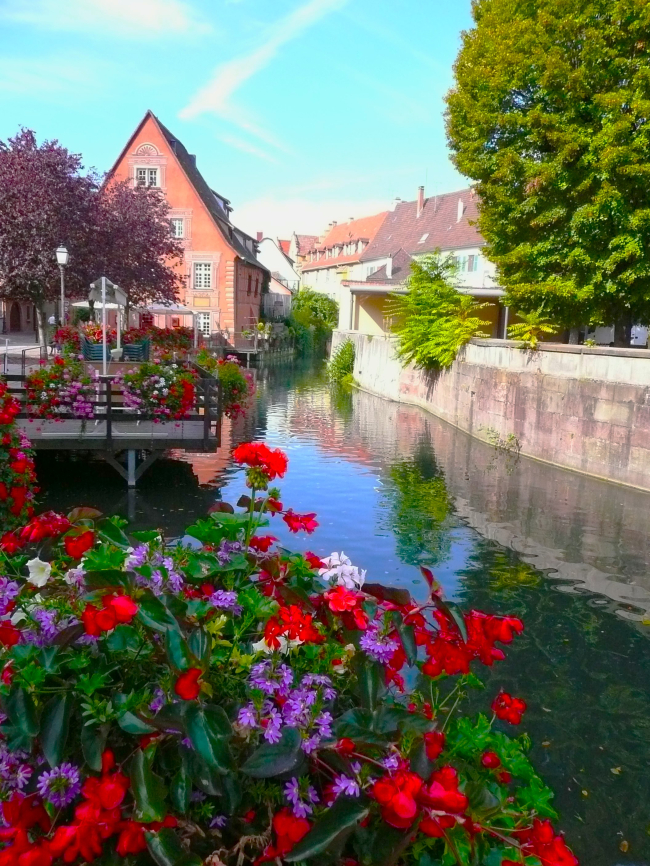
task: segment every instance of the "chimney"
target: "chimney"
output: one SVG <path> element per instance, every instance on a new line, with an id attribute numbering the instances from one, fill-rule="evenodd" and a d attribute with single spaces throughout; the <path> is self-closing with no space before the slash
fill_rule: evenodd
<path id="1" fill-rule="evenodd" d="M 465 206 L 462 199 L 460 198 L 458 199 L 457 216 L 457 222 L 460 222 L 464 214 L 465 208 Z"/>
<path id="2" fill-rule="evenodd" d="M 392 278 L 393 268 L 393 260 L 391 256 L 386 264 L 386 274 L 388 279 Z"/>
<path id="3" fill-rule="evenodd" d="M 424 186 L 419 186 L 418 189 L 417 199 L 416 216 L 418 219 L 421 215 L 424 207 Z"/>
<path id="4" fill-rule="evenodd" d="M 196 167 L 196 155 L 192 154 L 188 154 L 188 156 L 193 166 Z"/>
<path id="5" fill-rule="evenodd" d="M 261 242 L 264 236 L 263 232 L 262 231 L 258 231 L 256 234 L 256 238 L 257 242 Z"/>
<path id="6" fill-rule="evenodd" d="M 395 197 L 393 201 L 391 202 L 389 210 L 394 211 L 395 211 L 397 207 L 401 202 L 402 201 L 400 197 Z"/>
<path id="7" fill-rule="evenodd" d="M 337 226 L 337 221 L 332 221 L 331 226 L 333 228 Z"/>

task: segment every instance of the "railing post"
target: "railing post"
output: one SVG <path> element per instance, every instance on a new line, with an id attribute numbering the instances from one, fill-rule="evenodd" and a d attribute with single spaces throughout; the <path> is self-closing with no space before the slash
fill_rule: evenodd
<path id="1" fill-rule="evenodd" d="M 211 419 L 210 406 L 209 379 L 206 377 L 202 377 L 201 382 L 203 387 L 204 401 L 204 411 L 203 442 L 204 450 L 208 451 L 209 445 L 210 423 Z"/>
<path id="2" fill-rule="evenodd" d="M 106 439 L 108 448 L 112 449 L 112 379 L 108 380 L 104 379 L 104 385 L 106 392 Z"/>

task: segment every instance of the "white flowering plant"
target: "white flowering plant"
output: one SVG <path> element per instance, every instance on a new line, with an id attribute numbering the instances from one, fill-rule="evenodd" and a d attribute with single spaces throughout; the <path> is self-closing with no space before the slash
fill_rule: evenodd
<path id="1" fill-rule="evenodd" d="M 260 443 L 237 447 L 232 458 L 247 467 L 249 493 L 235 507 L 220 502 L 179 541 L 167 542 L 159 531 L 130 532 L 122 519 L 105 519 L 94 509 L 42 514 L 3 536 L 0 588 L 0 811 L 0 866 L 47 866 L 82 863 L 173 866 L 240 866 L 253 863 L 398 864 L 573 866 L 578 862 L 552 825 L 551 795 L 526 758 L 527 737 L 511 738 L 504 730 L 521 722 L 525 702 L 504 692 L 494 696 L 490 714 L 462 714 L 463 698 L 480 683 L 470 665 L 494 663 L 523 627 L 519 619 L 462 611 L 444 599 L 432 574 L 423 568 L 431 592 L 418 604 L 407 591 L 375 584 L 341 552 L 325 557 L 286 551 L 266 527 L 282 519 L 293 532 L 312 532 L 318 525 L 314 514 L 300 514 L 284 507 L 271 483 L 286 472 L 287 456 Z"/>

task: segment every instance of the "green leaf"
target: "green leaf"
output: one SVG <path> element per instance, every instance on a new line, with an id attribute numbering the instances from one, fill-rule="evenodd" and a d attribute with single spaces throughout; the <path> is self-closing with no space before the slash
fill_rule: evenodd
<path id="1" fill-rule="evenodd" d="M 170 795 L 174 808 L 185 815 L 189 807 L 192 788 L 191 779 L 184 764 L 173 777 L 170 786 Z"/>
<path id="2" fill-rule="evenodd" d="M 353 708 L 346 712 L 335 721 L 334 729 L 337 737 L 348 737 L 352 739 L 356 742 L 362 742 L 382 745 L 386 743 L 387 737 L 376 732 L 373 726 L 374 717 L 369 711 Z"/>
<path id="3" fill-rule="evenodd" d="M 170 628 L 180 632 L 180 626 L 175 618 L 161 601 L 148 590 L 139 600 L 139 608 L 136 617 L 147 626 L 153 629 L 164 633 Z"/>
<path id="4" fill-rule="evenodd" d="M 418 649 L 415 639 L 415 634 L 413 626 L 405 625 L 402 614 L 398 611 L 393 611 L 392 618 L 394 624 L 398 632 L 409 665 L 414 665 L 417 660 Z"/>
<path id="5" fill-rule="evenodd" d="M 163 820 L 167 811 L 165 803 L 166 790 L 161 778 L 153 773 L 152 766 L 155 753 L 155 749 L 149 749 L 145 751 L 138 749 L 131 761 L 130 768 L 130 776 L 132 788 L 138 814 L 138 820 L 146 822 Z"/>
<path id="6" fill-rule="evenodd" d="M 108 518 L 101 521 L 98 525 L 98 533 L 101 539 L 110 543 L 115 546 L 126 550 L 130 545 L 129 540 L 121 528 L 114 522 L 112 518 Z"/>
<path id="7" fill-rule="evenodd" d="M 185 670 L 194 665 L 195 663 L 187 643 L 181 632 L 175 629 L 170 628 L 166 630 L 165 637 L 166 652 L 171 666 L 177 670 Z"/>
<path id="8" fill-rule="evenodd" d="M 100 589 L 112 587 L 125 587 L 130 586 L 131 581 L 128 573 L 118 569 L 107 569 L 103 570 L 97 570 L 87 571 L 84 575 L 84 581 L 87 587 L 94 589 Z"/>
<path id="9" fill-rule="evenodd" d="M 160 538 L 160 532 L 156 530 L 145 530 L 141 531 L 132 531 L 130 534 L 132 538 L 141 543 L 144 544 L 150 543 Z"/>
<path id="10" fill-rule="evenodd" d="M 42 648 L 39 654 L 40 662 L 44 670 L 49 673 L 53 673 L 57 671 L 59 667 L 59 662 L 57 658 L 59 651 L 59 646 L 50 646 Z"/>
<path id="11" fill-rule="evenodd" d="M 369 811 L 368 800 L 339 796 L 333 805 L 307 834 L 284 858 L 288 862 L 296 862 L 314 857 L 324 852 L 340 833 L 356 825 L 368 815 Z"/>
<path id="12" fill-rule="evenodd" d="M 73 696 L 69 692 L 53 697 L 45 706 L 41 721 L 40 743 L 44 754 L 51 767 L 57 766 L 62 760 L 69 732 L 70 717 L 73 704 Z"/>
<path id="13" fill-rule="evenodd" d="M 225 716 L 225 712 L 217 713 L 218 708 L 202 707 L 196 703 L 188 706 L 185 712 L 185 725 L 187 733 L 193 747 L 204 762 L 210 767 L 221 773 L 225 773 L 232 768 L 232 759 L 224 731 L 229 729 L 229 723 L 226 716 L 225 723 L 221 715 Z"/>
<path id="14" fill-rule="evenodd" d="M 101 757 L 106 745 L 108 735 L 111 725 L 105 724 L 100 726 L 90 725 L 85 725 L 81 731 L 81 742 L 83 755 L 86 762 L 89 767 L 96 772 L 100 772 L 102 767 Z"/>
<path id="15" fill-rule="evenodd" d="M 210 796 L 221 796 L 223 792 L 222 785 L 222 780 L 223 776 L 219 775 L 216 771 L 207 766 L 193 750 L 182 747 L 181 754 L 183 765 L 197 787 L 202 791 Z"/>
<path id="16" fill-rule="evenodd" d="M 140 640 L 136 629 L 131 625 L 120 624 L 110 633 L 106 639 L 106 645 L 111 652 L 120 652 L 128 650 L 136 651 L 140 646 Z"/>
<path id="17" fill-rule="evenodd" d="M 372 711 L 386 691 L 384 676 L 384 667 L 377 662 L 370 660 L 365 654 L 359 653 L 355 658 L 353 667 L 357 675 L 357 691 L 362 708 Z"/>
<path id="18" fill-rule="evenodd" d="M 69 512 L 67 516 L 69 521 L 74 524 L 81 520 L 90 520 L 94 521 L 102 516 L 103 513 L 92 507 L 76 507 Z"/>
<path id="19" fill-rule="evenodd" d="M 24 689 L 18 686 L 13 688 L 7 700 L 7 710 L 9 718 L 13 725 L 23 733 L 30 737 L 36 736 L 39 731 L 39 725 L 34 702 L 32 696 Z"/>
<path id="20" fill-rule="evenodd" d="M 274 744 L 265 742 L 251 755 L 241 768 L 242 772 L 254 778 L 268 778 L 293 771 L 300 763 L 302 758 L 301 737 L 298 731 L 294 728 L 285 726 L 282 731 L 280 742 Z"/>
<path id="21" fill-rule="evenodd" d="M 188 641 L 189 648 L 196 658 L 204 662 L 208 661 L 211 648 L 211 643 L 208 634 L 201 628 L 196 628 L 190 633 Z"/>
<path id="22" fill-rule="evenodd" d="M 408 590 L 400 588 L 383 586 L 383 584 L 365 583 L 363 586 L 363 591 L 381 601 L 388 601 L 401 606 L 409 604 L 413 601 Z"/>
<path id="23" fill-rule="evenodd" d="M 201 866 L 203 861 L 201 857 L 187 852 L 183 847 L 176 833 L 171 828 L 162 828 L 158 833 L 145 833 L 149 853 L 158 866 Z"/>
<path id="24" fill-rule="evenodd" d="M 153 727 L 137 717 L 134 713 L 127 711 L 118 717 L 118 723 L 121 729 L 130 734 L 135 735 L 142 735 L 155 732 L 157 728 Z"/>

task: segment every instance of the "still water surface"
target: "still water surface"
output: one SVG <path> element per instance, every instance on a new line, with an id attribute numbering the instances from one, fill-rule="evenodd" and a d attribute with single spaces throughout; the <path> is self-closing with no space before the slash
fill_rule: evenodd
<path id="1" fill-rule="evenodd" d="M 61 510 L 83 503 L 132 517 L 134 528 L 155 525 L 174 536 L 218 499 L 234 502 L 244 490 L 242 473 L 228 461 L 226 447 L 254 437 L 287 450 L 291 467 L 282 485 L 282 500 L 297 511 L 316 511 L 321 526 L 313 537 L 290 537 L 282 522 L 271 527 L 282 542 L 323 555 L 342 550 L 374 580 L 409 587 L 416 596 L 425 594 L 417 566 L 430 565 L 450 596 L 468 606 L 521 616 L 527 631 L 508 649 L 507 660 L 481 672 L 490 696 L 501 688 L 525 698 L 529 705 L 525 727 L 533 739 L 532 760 L 554 790 L 562 825 L 583 866 L 650 865 L 650 497 L 495 451 L 421 411 L 360 393 L 333 397 L 317 364 L 261 370 L 256 404 L 246 419 L 224 427 L 224 449 L 220 455 L 176 455 L 157 464 L 143 479 L 136 494 L 126 494 L 121 480 L 103 463 L 57 462 L 47 455 L 39 459 L 39 478 L 44 489 L 44 506 Z"/>

